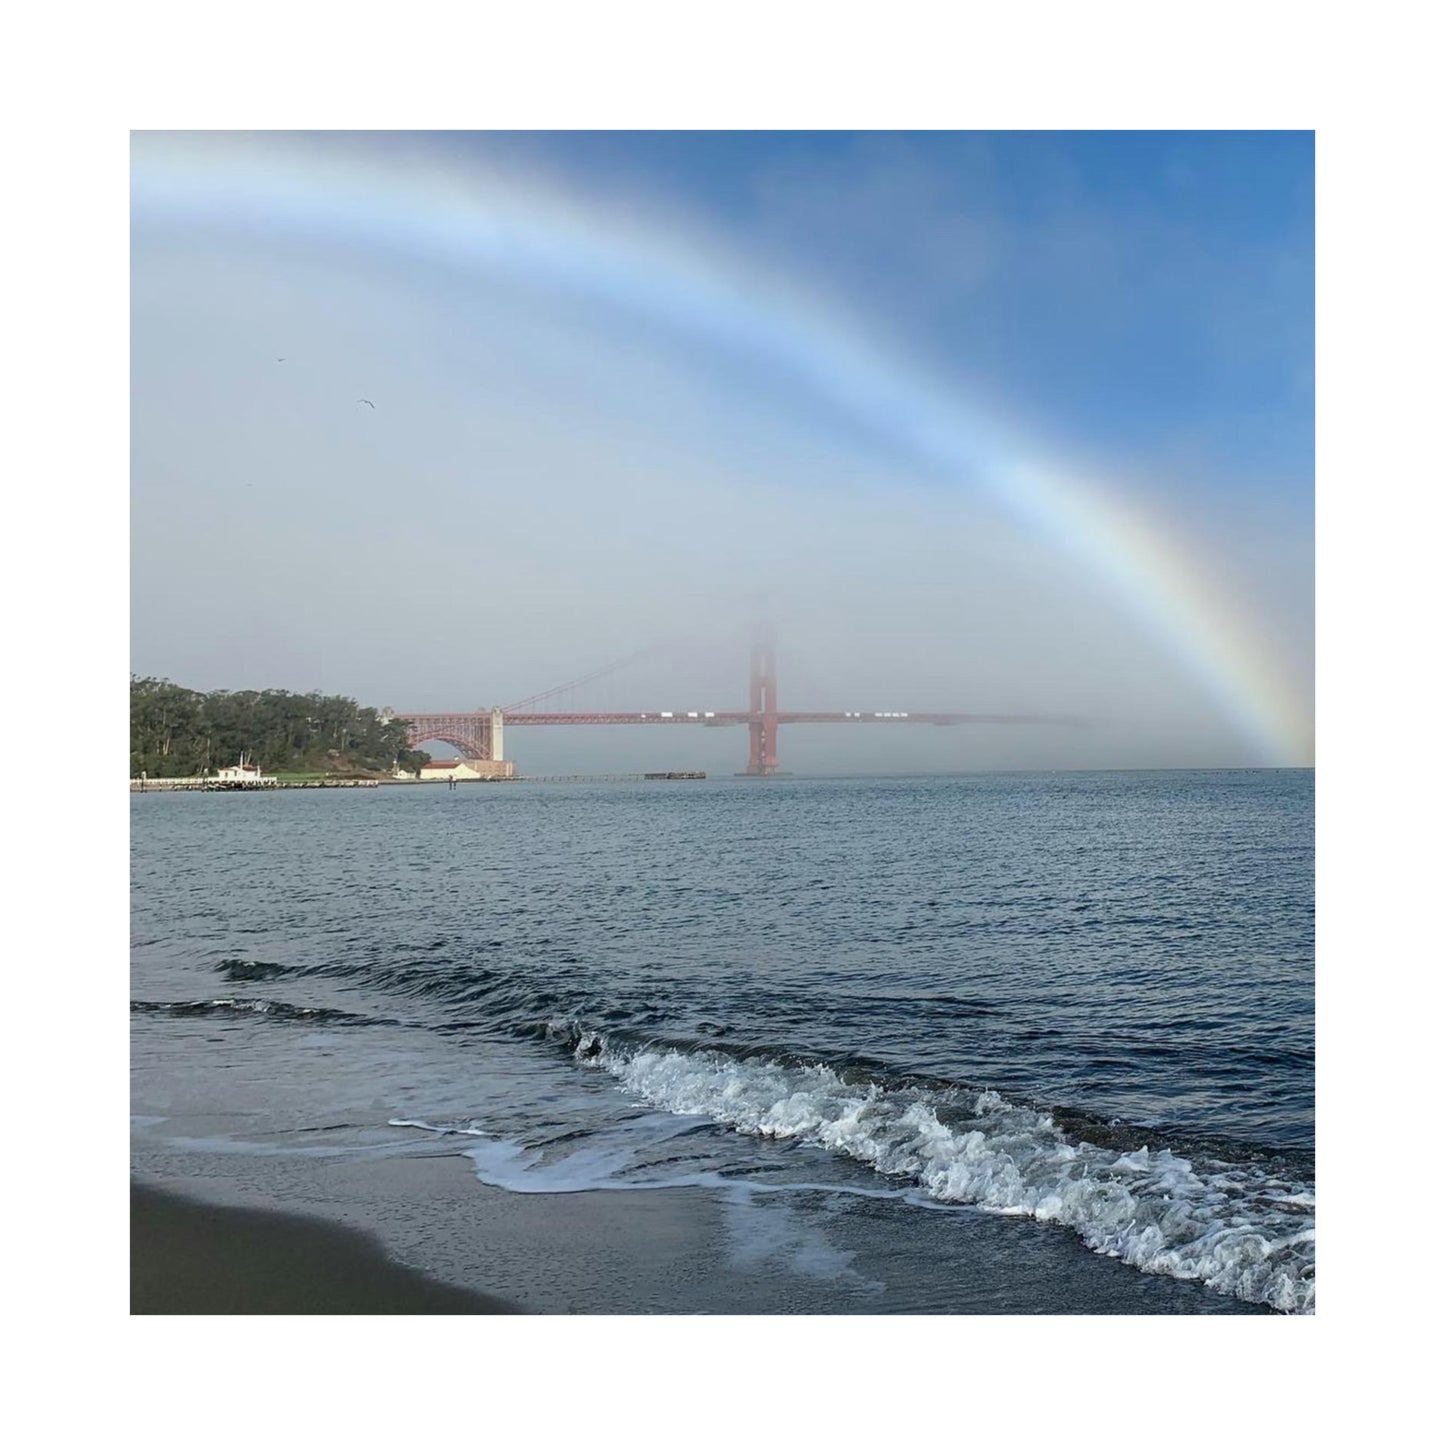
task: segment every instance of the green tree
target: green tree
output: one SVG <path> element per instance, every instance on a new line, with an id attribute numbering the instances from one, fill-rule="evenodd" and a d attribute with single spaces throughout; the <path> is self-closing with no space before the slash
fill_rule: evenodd
<path id="1" fill-rule="evenodd" d="M 408 747 L 406 722 L 345 697 L 290 693 L 284 690 L 195 692 L 164 679 L 131 677 L 131 776 L 192 776 L 235 762 L 241 755 L 268 771 L 351 771 L 386 773 L 399 764 L 416 769 L 429 756 Z"/>

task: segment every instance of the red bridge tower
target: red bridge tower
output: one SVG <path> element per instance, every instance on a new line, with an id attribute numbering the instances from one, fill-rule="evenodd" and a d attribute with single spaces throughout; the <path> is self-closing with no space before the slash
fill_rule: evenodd
<path id="1" fill-rule="evenodd" d="M 776 665 L 773 633 L 770 625 L 759 625 L 751 651 L 749 706 L 749 761 L 744 775 L 761 776 L 775 774 L 778 770 L 777 744 L 778 712 L 776 688 Z"/>

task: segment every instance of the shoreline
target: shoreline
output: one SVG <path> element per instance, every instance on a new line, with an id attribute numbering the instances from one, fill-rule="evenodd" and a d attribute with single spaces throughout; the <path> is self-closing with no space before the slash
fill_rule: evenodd
<path id="1" fill-rule="evenodd" d="M 374 1234 L 283 1210 L 212 1204 L 132 1178 L 130 1217 L 130 1314 L 521 1314 L 517 1306 L 470 1289 L 447 1283 L 394 1261 Z"/>
<path id="2" fill-rule="evenodd" d="M 1090 1253 L 1068 1231 L 966 1210 L 898 1210 L 893 1201 L 696 1188 L 516 1192 L 480 1182 L 466 1156 L 449 1148 L 378 1159 L 192 1151 L 132 1138 L 132 1313 L 353 1313 L 1014 1315 L 1021 1314 L 1274 1314 L 1271 1310 Z"/>

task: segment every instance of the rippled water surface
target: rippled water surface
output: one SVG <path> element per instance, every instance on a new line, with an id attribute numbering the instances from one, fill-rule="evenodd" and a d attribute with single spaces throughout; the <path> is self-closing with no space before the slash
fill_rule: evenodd
<path id="1" fill-rule="evenodd" d="M 905 1209 L 976 1209 L 1069 1230 L 1081 1247 L 1150 1274 L 1203 1282 L 1215 1295 L 1296 1312 L 1314 1307 L 1312 772 L 1001 775 L 946 778 L 387 788 L 349 792 L 136 796 L 133 805 L 133 1056 L 138 1110 L 202 1109 L 236 1146 L 383 1149 L 417 1137 L 454 1139 L 484 1182 L 522 1190 L 658 1187 L 687 1181 L 727 1189 L 859 1192 Z"/>

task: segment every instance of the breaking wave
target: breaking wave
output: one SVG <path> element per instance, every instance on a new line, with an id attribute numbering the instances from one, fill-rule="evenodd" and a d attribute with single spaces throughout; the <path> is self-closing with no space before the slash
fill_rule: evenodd
<path id="1" fill-rule="evenodd" d="M 1091 1250 L 1149 1272 L 1202 1282 L 1210 1288 L 1287 1313 L 1313 1313 L 1315 1298 L 1314 1189 L 1277 1160 L 1231 1161 L 1184 1157 L 1156 1143 L 1125 1152 L 1084 1137 L 1045 1110 L 1007 1100 L 993 1090 L 875 1078 L 819 1063 L 725 1052 L 716 1048 L 625 1043 L 571 1018 L 549 1021 L 546 1035 L 570 1049 L 578 1064 L 610 1073 L 627 1093 L 667 1113 L 702 1116 L 741 1133 L 811 1144 L 865 1164 L 886 1177 L 909 1180 L 932 1199 L 1069 1227 Z"/>
<path id="2" fill-rule="evenodd" d="M 323 1007 L 310 1007 L 263 999 L 223 999 L 180 1001 L 155 1001 L 133 1000 L 130 1006 L 133 1013 L 163 1014 L 180 1017 L 234 1016 L 250 1014 L 267 1016 L 283 1021 L 350 1026 L 394 1025 L 396 1020 Z"/>

